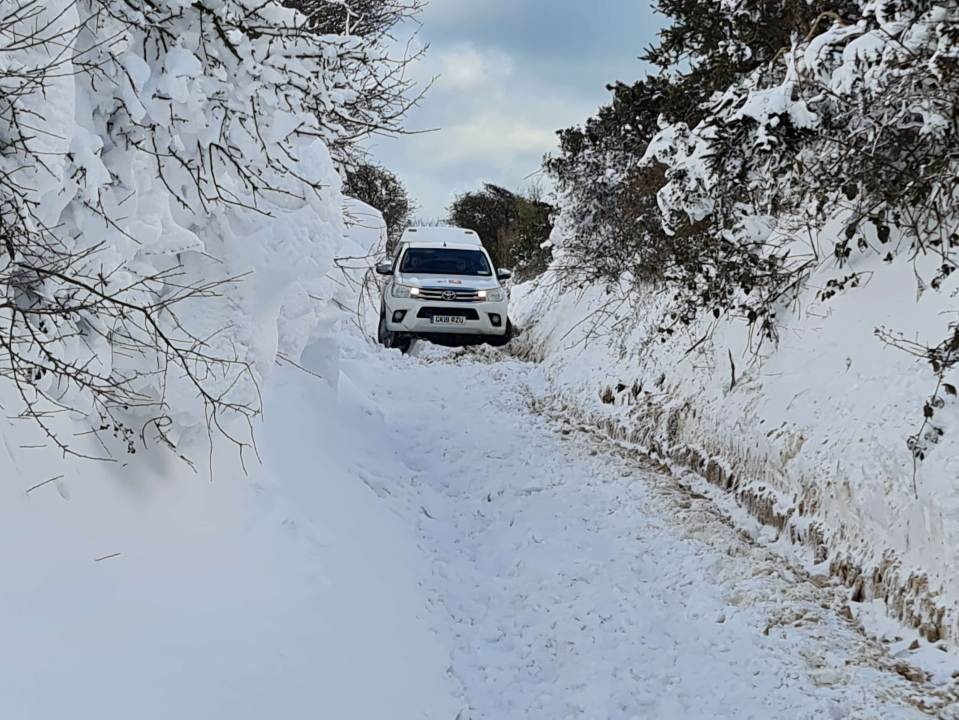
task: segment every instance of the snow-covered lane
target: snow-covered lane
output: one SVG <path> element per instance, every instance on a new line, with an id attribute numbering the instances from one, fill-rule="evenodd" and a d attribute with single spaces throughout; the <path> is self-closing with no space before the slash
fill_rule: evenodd
<path id="1" fill-rule="evenodd" d="M 423 582 L 434 602 L 433 623 L 451 650 L 453 673 L 463 686 L 472 720 L 516 718 L 896 718 L 927 717 L 914 706 L 922 690 L 887 669 L 891 662 L 831 606 L 836 595 L 798 577 L 776 556 L 749 543 L 723 520 L 705 498 L 679 490 L 675 481 L 579 432 L 550 421 L 530 409 L 531 397 L 546 391 L 537 367 L 513 360 L 465 359 L 428 349 L 426 360 L 386 355 L 368 368 L 352 367 L 350 376 L 364 376 L 389 440 L 378 452 L 385 462 L 380 476 L 370 482 L 395 509 L 418 526 L 420 546 L 433 568 Z"/>

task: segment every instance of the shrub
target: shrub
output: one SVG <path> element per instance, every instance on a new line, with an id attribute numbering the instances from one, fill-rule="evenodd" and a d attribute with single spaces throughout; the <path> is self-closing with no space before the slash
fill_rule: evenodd
<path id="1" fill-rule="evenodd" d="M 404 231 L 410 224 L 410 219 L 415 208 L 403 183 L 390 171 L 380 166 L 369 164 L 361 164 L 357 168 L 347 171 L 344 193 L 362 201 L 381 212 L 387 225 L 388 239 L 387 249 L 391 250 Z"/>
<path id="2" fill-rule="evenodd" d="M 514 193 L 504 188 L 488 183 L 480 190 L 459 195 L 450 206 L 448 220 L 450 224 L 476 231 L 495 263 L 499 266 L 514 268 L 519 276 L 531 276 L 544 271 L 551 257 L 551 252 L 547 244 L 552 231 L 551 215 L 553 208 L 542 200 L 542 192 L 534 186 L 524 195 Z"/>

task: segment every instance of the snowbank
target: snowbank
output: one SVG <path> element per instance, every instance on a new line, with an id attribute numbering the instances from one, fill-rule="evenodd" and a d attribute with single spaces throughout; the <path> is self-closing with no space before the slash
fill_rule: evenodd
<path id="1" fill-rule="evenodd" d="M 6 99 L 0 131 L 3 212 L 13 207 L 25 247 L 43 237 L 68 271 L 129 304 L 153 307 L 186 288 L 215 283 L 176 305 L 177 315 L 157 311 L 158 326 L 179 340 L 180 353 L 195 348 L 230 361 L 219 365 L 153 353 L 148 332 L 136 344 L 123 332 L 123 312 L 107 321 L 51 283 L 38 282 L 36 296 L 80 308 L 63 316 L 49 346 L 65 360 L 131 387 L 145 399 L 140 406 L 98 404 L 95 393 L 56 377 L 50 393 L 67 408 L 47 421 L 75 454 L 63 457 L 35 421 L 13 418 L 24 404 L 7 376 L 0 386 L 0 562 L 2 566 L 0 716 L 23 718 L 117 718 L 418 717 L 450 720 L 458 711 L 446 669 L 450 659 L 431 634 L 414 535 L 382 505 L 375 491 L 397 467 L 357 461 L 385 438 L 382 421 L 343 365 L 371 353 L 361 298 L 372 258 L 385 244 L 385 225 L 376 210 L 342 196 L 324 112 L 342 122 L 357 98 L 345 73 L 370 57 L 362 39 L 304 33 L 302 16 L 276 2 L 161 0 L 141 6 L 111 0 L 95 5 L 59 1 L 18 6 L 0 35 L 0 92 Z M 229 418 L 211 419 L 211 407 L 188 377 L 193 372 L 209 395 L 247 410 L 256 444 L 238 452 Z M 2 269 L 35 260 L 7 249 Z M 17 115 L 30 118 L 32 132 L 16 138 Z"/>
<path id="2" fill-rule="evenodd" d="M 6 651 L 0 674 L 0 714 L 4 717 L 202 718 L 232 720 L 311 716 L 338 718 L 412 717 L 449 720 L 457 715 L 459 691 L 447 674 L 450 656 L 432 631 L 428 600 L 418 581 L 429 573 L 412 529 L 377 497 L 403 469 L 372 450 L 389 442 L 389 431 L 352 369 L 369 366 L 372 349 L 353 312 L 364 271 L 335 267 L 313 285 L 326 301 L 290 313 L 289 299 L 279 311 L 280 345 L 309 344 L 305 351 L 272 369 L 263 388 L 264 414 L 256 429 L 260 462 L 248 457 L 244 468 L 234 446 L 220 437 L 210 454 L 213 476 L 158 447 L 113 463 L 65 460 L 48 448 L 27 448 L 40 440 L 34 424 L 0 420 L 0 554 L 5 590 L 0 596 L 0 631 Z M 366 215 L 364 226 L 347 229 L 337 243 L 355 258 L 375 250 L 386 231 L 378 212 L 348 199 L 345 205 Z M 297 324 L 310 311 L 327 331 L 311 341 Z M 79 439 L 78 450 L 97 451 L 96 441 L 89 435 Z"/>
<path id="3" fill-rule="evenodd" d="M 411 529 L 382 503 L 370 486 L 387 485 L 396 468 L 389 464 L 356 463 L 387 437 L 381 419 L 345 373 L 330 384 L 293 368 L 282 368 L 271 382 L 258 444 L 263 461 L 244 474 L 231 447 L 215 453 L 215 481 L 157 452 L 122 467 L 94 463 L 65 467 L 53 457 L 18 448 L 18 428 L 3 423 L 4 449 L 0 449 L 0 563 L 4 570 L 4 591 L 0 596 L 4 658 L 0 675 L 0 716 L 14 718 L 207 718 L 328 717 L 333 718 L 418 717 L 448 720 L 456 716 L 453 688 L 445 673 L 450 657 L 431 633 L 426 600 L 417 579 L 427 573 Z M 310 370 L 323 373 L 331 364 L 324 348 L 311 348 L 303 360 Z M 367 346 L 356 340 L 343 353 L 362 363 Z M 28 488 L 56 475 L 60 478 L 27 493 Z"/>
<path id="4" fill-rule="evenodd" d="M 817 291 L 834 272 L 831 267 L 814 276 L 797 303 L 780 318 L 783 327 L 780 345 L 757 347 L 740 320 L 705 321 L 665 343 L 657 330 L 669 300 L 651 288 L 629 297 L 618 287 L 569 287 L 550 273 L 514 291 L 516 323 L 526 328 L 523 350 L 544 363 L 560 403 L 669 463 L 689 467 L 736 497 L 738 503 L 777 531 L 780 538 L 809 548 L 808 562 L 823 566 L 850 584 L 853 599 L 882 599 L 892 614 L 933 639 L 959 640 L 959 486 L 959 438 L 956 434 L 956 400 L 937 412 L 937 421 L 947 428 L 917 468 L 914 491 L 913 460 L 906 441 L 923 423 L 923 399 L 931 394 L 936 383 L 926 361 L 881 343 L 874 331 L 916 328 L 915 340 L 935 345 L 948 331 L 951 291 L 917 293 L 913 261 L 903 257 L 873 274 L 879 257 L 861 257 L 853 269 L 872 279 L 846 291 L 840 302 L 817 299 Z"/>
<path id="5" fill-rule="evenodd" d="M 187 445 L 210 422 L 212 397 L 222 403 L 217 421 L 231 434 L 230 421 L 255 416 L 277 356 L 297 358 L 311 338 L 329 334 L 337 316 L 328 311 L 334 303 L 336 259 L 353 253 L 359 246 L 346 237 L 341 181 L 327 146 L 337 138 L 322 113 L 335 115 L 354 99 L 344 74 L 369 51 L 358 38 L 304 33 L 303 16 L 275 1 L 256 4 L 227 0 L 192 5 L 166 0 L 141 9 L 111 0 L 102 8 L 60 1 L 38 5 L 0 39 L 13 110 L 0 117 L 2 141 L 9 144 L 19 117 L 29 117 L 33 132 L 8 148 L 0 168 L 10 180 L 1 199 L 22 210 L 24 229 L 55 244 L 68 272 L 133 305 L 154 306 L 180 294 L 188 297 L 155 314 L 180 351 L 154 357 L 151 337 L 124 344 L 123 322 L 81 309 L 73 317 L 55 318 L 57 335 L 67 339 L 50 347 L 65 362 L 91 368 L 137 394 L 138 403 L 105 403 L 84 387 L 71 387 L 58 375 L 60 400 L 95 422 L 104 415 L 135 429 L 162 415 L 164 441 Z M 66 290 L 50 280 L 36 294 L 62 298 Z M 44 81 L 26 82 L 8 70 L 22 66 Z M 15 42 L 32 28 L 40 28 L 36 45 Z M 182 359 L 182 348 L 203 348 L 203 358 Z M 50 46 L 63 55 L 50 68 Z"/>

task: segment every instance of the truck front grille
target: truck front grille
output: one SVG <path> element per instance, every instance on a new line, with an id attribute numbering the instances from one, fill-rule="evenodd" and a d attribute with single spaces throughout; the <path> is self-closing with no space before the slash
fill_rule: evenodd
<path id="1" fill-rule="evenodd" d="M 472 289 L 436 288 L 421 288 L 418 298 L 425 300 L 436 300 L 448 302 L 477 302 L 479 298 L 478 290 Z"/>

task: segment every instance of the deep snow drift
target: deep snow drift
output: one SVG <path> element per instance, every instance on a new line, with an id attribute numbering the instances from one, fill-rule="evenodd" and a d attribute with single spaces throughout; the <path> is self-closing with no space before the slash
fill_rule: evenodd
<path id="1" fill-rule="evenodd" d="M 100 463 L 62 456 L 31 420 L 16 418 L 23 404 L 11 382 L 1 384 L 0 541 L 4 582 L 0 597 L 0 716 L 14 718 L 112 718 L 421 717 L 448 720 L 458 711 L 445 650 L 428 629 L 413 536 L 359 480 L 358 463 L 376 434 L 363 393 L 339 367 L 343 356 L 370 354 L 357 314 L 369 254 L 382 250 L 385 230 L 379 213 L 342 197 L 330 149 L 364 105 L 351 86 L 353 70 L 377 63 L 377 50 L 362 38 L 304 33 L 302 16 L 278 3 L 214 0 L 191 4 L 167 0 L 138 5 L 110 0 L 99 3 L 13 3 L 0 21 L 0 229 L 15 228 L 25 249 L 45 248 L 39 261 L 64 270 L 65 282 L 37 281 L 29 299 L 77 307 L 57 317 L 48 347 L 60 360 L 129 386 L 141 402 L 108 405 L 53 371 L 39 386 L 68 408 L 48 421 L 74 452 L 106 458 Z M 230 361 L 218 366 L 154 354 L 149 331 L 127 345 L 123 311 L 105 319 L 72 293 L 77 277 L 133 306 L 152 305 L 195 285 L 239 278 L 177 305 L 178 316 L 157 312 L 157 327 L 178 338 L 181 353 L 196 349 Z M 224 418 L 208 437 L 211 408 L 187 377 L 193 372 L 209 393 L 247 411 Z M 242 454 L 216 430 L 247 440 L 243 418 L 252 418 L 257 443 Z M 5 281 L 30 260 L 6 246 L 0 269 Z M 21 320 L 6 308 L 0 318 L 5 330 Z M 16 119 L 29 119 L 30 132 L 18 137 Z"/>
<path id="2" fill-rule="evenodd" d="M 0 21 L 0 225 L 5 233 L 4 282 L 32 260 L 60 270 L 66 281 L 37 281 L 23 307 L 46 303 L 78 308 L 50 316 L 53 330 L 46 347 L 58 360 L 129 388 L 139 402 L 112 404 L 50 371 L 37 385 L 69 410 L 46 420 L 74 452 L 105 458 L 101 463 L 63 456 L 32 421 L 16 417 L 23 407 L 4 353 L 0 462 L 0 552 L 2 556 L 0 714 L 4 717 L 264 718 L 276 715 L 449 717 L 453 714 L 443 652 L 426 630 L 408 534 L 355 479 L 353 426 L 339 421 L 365 408 L 339 369 L 339 358 L 359 336 L 355 314 L 366 255 L 383 247 L 383 223 L 377 212 L 344 199 L 329 148 L 338 137 L 324 112 L 341 128 L 358 99 L 348 88 L 351 63 L 375 61 L 363 39 L 302 32 L 304 17 L 279 4 L 236 1 L 123 3 L 12 2 Z M 201 352 L 230 361 L 220 365 L 150 351 L 157 333 L 131 332 L 124 320 L 193 286 L 241 277 L 177 305 L 178 315 L 156 312 L 156 328 L 174 338 L 180 353 Z M 71 282 L 78 279 L 127 304 L 111 318 L 90 310 Z M 208 393 L 242 409 L 239 418 L 221 417 L 210 439 L 211 408 L 187 377 L 193 373 Z M 240 454 L 217 430 L 248 440 L 243 418 L 252 418 L 258 445 Z M 313 376 L 293 367 L 308 346 Z M 7 308 L 0 317 L 5 332 L 22 320 Z M 366 693 L 369 675 L 378 677 L 379 693 Z M 8 249 L 15 238 L 25 252 Z"/>
<path id="3" fill-rule="evenodd" d="M 248 438 L 244 421 L 256 415 L 277 356 L 298 357 L 311 339 L 328 335 L 337 319 L 335 258 L 357 254 L 345 234 L 342 185 L 330 151 L 364 102 L 350 85 L 352 71 L 378 61 L 371 41 L 343 35 L 315 35 L 303 30 L 305 17 L 275 1 L 215 0 L 195 4 L 166 0 L 137 7 L 125 2 L 72 3 L 59 0 L 47 3 L 15 2 L 0 24 L 0 179 L 0 202 L 7 252 L 0 267 L 4 283 L 23 282 L 24 309 L 49 304 L 43 349 L 27 344 L 23 364 L 35 363 L 48 397 L 37 406 L 65 405 L 84 429 L 99 433 L 101 424 L 123 426 L 153 442 L 176 446 L 211 424 L 243 441 Z M 30 337 L 27 321 L 7 310 L 0 317 L 5 333 Z M 127 449 L 103 432 L 104 450 L 120 456 Z M 93 381 L 86 384 L 69 381 L 76 368 L 91 369 Z M 132 308 L 157 308 L 148 323 Z M 4 376 L 10 378 L 15 361 L 4 358 Z M 34 266 L 40 266 L 39 281 L 26 282 Z M 90 389 L 112 384 L 115 395 Z"/>
<path id="4" fill-rule="evenodd" d="M 37 429 L 26 422 L 2 421 L 0 459 L 0 563 L 4 571 L 4 590 L 0 595 L 4 656 L 0 678 L 0 716 L 14 718 L 165 718 L 366 717 L 453 718 L 459 709 L 447 670 L 448 654 L 429 629 L 427 606 L 417 581 L 425 571 L 411 532 L 363 482 L 364 465 L 376 466 L 380 433 L 369 399 L 342 368 L 342 358 L 358 357 L 367 363 L 372 349 L 359 330 L 355 311 L 363 271 L 333 269 L 324 280 L 330 304 L 315 303 L 325 313 L 327 334 L 314 340 L 302 358 L 310 373 L 281 360 L 263 389 L 264 417 L 257 426 L 259 461 L 241 463 L 235 447 L 221 438 L 210 456 L 212 471 L 202 462 L 195 469 L 163 448 L 137 454 L 117 463 L 64 460 L 48 448 L 35 448 Z M 379 214 L 354 200 L 346 203 L 354 227 L 338 241 L 346 256 L 343 267 L 359 267 L 361 258 L 382 247 L 384 228 Z M 77 440 L 80 450 L 98 450 L 89 434 Z M 294 332 L 281 321 L 277 332 Z"/>
<path id="5" fill-rule="evenodd" d="M 101 718 L 262 720 L 271 717 L 362 718 L 398 717 L 452 720 L 458 710 L 447 672 L 448 653 L 430 632 L 419 576 L 425 571 L 411 531 L 362 481 L 364 465 L 376 467 L 379 440 L 368 402 L 343 374 L 334 383 L 285 367 L 273 379 L 258 442 L 263 461 L 244 476 L 229 448 L 218 454 L 215 481 L 175 463 L 60 469 L 65 478 L 25 494 L 26 488 L 59 469 L 3 455 L 0 560 L 5 575 L 0 607 L 3 660 L 0 664 L 0 715 L 9 719 Z M 331 368 L 329 349 L 311 348 L 304 359 L 319 373 Z"/>

